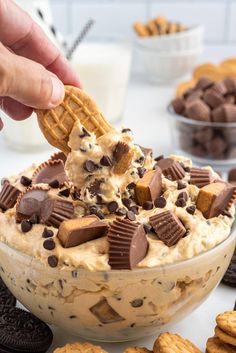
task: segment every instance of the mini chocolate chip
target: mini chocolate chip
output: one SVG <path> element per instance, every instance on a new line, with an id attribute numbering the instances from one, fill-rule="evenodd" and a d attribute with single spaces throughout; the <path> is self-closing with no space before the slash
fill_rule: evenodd
<path id="1" fill-rule="evenodd" d="M 57 267 L 58 263 L 58 258 L 54 255 L 52 255 L 48 257 L 48 262 L 49 266 L 53 268 Z"/>
<path id="2" fill-rule="evenodd" d="M 132 200 L 128 198 L 124 198 L 123 197 L 122 202 L 126 208 L 127 207 L 129 209 L 131 205 L 132 201 Z"/>
<path id="3" fill-rule="evenodd" d="M 146 234 L 150 232 L 152 230 L 152 226 L 150 224 L 144 223 L 143 226 L 146 233 Z"/>
<path id="4" fill-rule="evenodd" d="M 43 244 L 43 247 L 47 250 L 51 250 L 55 249 L 55 243 L 53 239 L 51 238 L 46 240 L 45 240 Z"/>
<path id="5" fill-rule="evenodd" d="M 73 200 L 79 200 L 81 195 L 81 190 L 79 189 L 77 189 L 73 191 L 72 195 L 71 195 Z"/>
<path id="6" fill-rule="evenodd" d="M 124 128 L 123 130 L 122 128 L 122 133 L 132 132 L 132 130 L 128 128 Z"/>
<path id="7" fill-rule="evenodd" d="M 155 207 L 160 208 L 164 208 L 166 206 L 166 202 L 167 203 L 165 198 L 161 196 L 157 198 L 154 202 Z"/>
<path id="8" fill-rule="evenodd" d="M 136 186 L 137 185 L 133 182 L 129 184 L 128 183 L 127 189 L 130 190 L 134 189 Z"/>
<path id="9" fill-rule="evenodd" d="M 119 208 L 116 212 L 117 215 L 121 216 L 125 216 L 127 212 L 125 208 Z"/>
<path id="10" fill-rule="evenodd" d="M 60 196 L 69 197 L 70 195 L 70 189 L 68 188 L 66 189 L 65 189 L 59 192 L 58 195 Z"/>
<path id="11" fill-rule="evenodd" d="M 100 218 L 100 219 L 104 219 L 105 217 L 102 211 L 100 210 L 95 206 L 91 206 L 90 208 L 90 212 L 91 216 L 93 214 Z"/>
<path id="12" fill-rule="evenodd" d="M 96 195 L 96 198 L 97 204 L 103 204 L 103 199 L 101 195 Z"/>
<path id="13" fill-rule="evenodd" d="M 131 306 L 137 308 L 137 307 L 141 307 L 143 304 L 143 300 L 141 299 L 134 299 L 134 300 L 130 302 Z"/>
<path id="14" fill-rule="evenodd" d="M 95 172 L 93 171 L 97 170 L 97 166 L 92 160 L 88 160 L 84 162 L 83 166 L 84 170 L 90 173 Z"/>
<path id="15" fill-rule="evenodd" d="M 135 163 L 142 164 L 144 162 L 145 158 L 144 156 L 141 156 L 139 159 L 135 160 Z"/>
<path id="16" fill-rule="evenodd" d="M 165 156 L 161 155 L 154 158 L 154 159 L 156 162 L 164 158 L 164 157 Z"/>
<path id="17" fill-rule="evenodd" d="M 52 230 L 48 229 L 46 228 L 48 227 L 45 227 L 43 232 L 42 235 L 43 238 L 48 238 L 53 237 L 54 234 Z"/>
<path id="18" fill-rule="evenodd" d="M 25 176 L 22 176 L 20 180 L 20 182 L 23 186 L 28 187 L 31 185 L 32 181 L 31 179 Z"/>
<path id="19" fill-rule="evenodd" d="M 138 167 L 137 169 L 139 177 L 142 178 L 143 178 L 144 175 L 146 171 L 147 170 L 143 167 Z"/>
<path id="20" fill-rule="evenodd" d="M 110 156 L 103 156 L 100 161 L 100 164 L 103 166 L 108 167 L 112 167 L 113 165 L 113 164 L 110 158 L 108 157 Z"/>
<path id="21" fill-rule="evenodd" d="M 117 210 L 119 206 L 117 202 L 115 201 L 110 201 L 112 202 L 108 203 L 107 207 L 110 213 L 115 213 Z"/>
<path id="22" fill-rule="evenodd" d="M 89 137 L 90 135 L 88 131 L 83 127 L 82 128 L 82 134 L 79 135 L 80 138 Z"/>
<path id="23" fill-rule="evenodd" d="M 186 209 L 187 212 L 192 215 L 195 213 L 196 207 L 195 205 L 190 205 L 192 206 L 188 206 Z"/>
<path id="24" fill-rule="evenodd" d="M 184 181 L 178 180 L 177 183 L 177 189 L 180 190 L 186 188 L 186 183 L 182 182 Z"/>
<path id="25" fill-rule="evenodd" d="M 54 189 L 56 189 L 60 187 L 59 181 L 55 179 L 56 180 L 51 181 L 49 184 L 50 187 Z"/>
<path id="26" fill-rule="evenodd" d="M 179 207 L 185 207 L 186 205 L 186 200 L 183 198 L 178 198 L 176 202 L 175 203 L 176 206 Z"/>
<path id="27" fill-rule="evenodd" d="M 29 222 L 32 224 L 38 224 L 39 223 L 39 219 L 38 215 L 34 214 L 30 217 Z"/>
<path id="28" fill-rule="evenodd" d="M 136 205 L 134 205 L 132 206 L 128 209 L 134 213 L 134 214 L 138 215 L 139 213 L 139 207 Z"/>
<path id="29" fill-rule="evenodd" d="M 184 199 L 186 202 L 188 199 L 188 194 L 185 192 L 181 192 L 180 194 L 179 192 L 178 199 Z"/>
<path id="30" fill-rule="evenodd" d="M 126 218 L 130 220 L 131 221 L 135 221 L 136 217 L 134 213 L 133 212 L 129 210 L 126 214 Z"/>
<path id="31" fill-rule="evenodd" d="M 153 203 L 150 201 L 145 201 L 143 205 L 143 209 L 146 210 L 151 210 L 153 207 Z"/>
<path id="32" fill-rule="evenodd" d="M 21 229 L 23 233 L 25 233 L 29 232 L 32 228 L 32 223 L 27 220 L 23 220 L 21 223 Z"/>

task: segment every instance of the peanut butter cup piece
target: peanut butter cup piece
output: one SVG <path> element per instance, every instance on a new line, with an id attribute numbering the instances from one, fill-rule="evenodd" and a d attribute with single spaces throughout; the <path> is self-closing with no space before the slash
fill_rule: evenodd
<path id="1" fill-rule="evenodd" d="M 174 160 L 170 158 L 164 158 L 158 161 L 157 162 L 157 166 L 159 166 L 162 171 L 163 175 L 170 180 L 172 180 L 173 181 L 182 179 L 185 175 L 185 172 L 183 168 L 179 162 Z"/>
<path id="2" fill-rule="evenodd" d="M 161 190 L 162 186 L 161 179 L 161 170 L 158 166 L 155 170 L 152 170 L 145 173 L 143 177 L 137 182 L 135 190 L 135 193 L 138 204 L 142 206 L 148 201 L 153 201 L 161 195 Z"/>
<path id="3" fill-rule="evenodd" d="M 20 195 L 17 201 L 16 210 L 16 217 L 17 221 L 21 221 L 24 219 L 28 219 L 32 216 L 35 215 L 39 217 L 41 216 L 41 211 L 43 203 L 48 197 L 48 191 L 36 186 L 35 186 L 28 188 L 25 192 Z"/>
<path id="4" fill-rule="evenodd" d="M 226 122 L 230 123 L 232 122 L 236 122 L 236 107 L 235 105 L 224 103 L 226 104 L 224 104 L 213 110 L 212 114 L 212 118 L 214 122 Z"/>
<path id="5" fill-rule="evenodd" d="M 18 197 L 20 193 L 20 190 L 19 190 L 8 182 L 6 182 L 5 184 L 4 182 L 2 189 L 0 193 L 0 208 L 4 211 L 5 211 L 15 206 Z"/>
<path id="6" fill-rule="evenodd" d="M 102 299 L 89 309 L 92 314 L 103 324 L 109 324 L 125 320 L 125 319 L 118 314 L 111 306 L 108 302 L 106 298 L 102 298 Z"/>
<path id="7" fill-rule="evenodd" d="M 57 235 L 61 242 L 64 248 L 69 248 L 77 246 L 91 240 L 96 239 L 103 236 L 107 234 L 108 228 L 108 224 L 102 221 L 97 217 L 97 216 L 94 215 L 90 216 L 81 218 L 68 220 L 60 224 L 59 230 Z"/>
<path id="8" fill-rule="evenodd" d="M 175 214 L 171 211 L 166 211 L 164 212 L 150 217 L 150 223 L 155 232 L 160 240 L 166 245 L 170 247 L 174 245 L 186 234 L 186 230 L 184 226 Z"/>
<path id="9" fill-rule="evenodd" d="M 133 269 L 146 255 L 148 248 L 148 244 L 145 231 L 143 225 L 138 223 L 132 222 L 126 219 L 120 219 L 118 218 L 111 224 L 108 232 L 109 254 L 109 264 L 112 269 Z"/>
<path id="10" fill-rule="evenodd" d="M 196 85 L 196 89 L 200 89 L 205 90 L 211 87 L 211 85 L 212 87 L 214 83 L 215 82 L 210 79 L 206 77 L 201 77 L 198 81 Z"/>
<path id="11" fill-rule="evenodd" d="M 185 104 L 183 99 L 179 97 L 178 97 L 174 99 L 171 104 L 172 104 L 173 109 L 176 114 L 181 115 L 182 115 L 182 112 L 183 114 L 185 108 Z"/>
<path id="12" fill-rule="evenodd" d="M 204 95 L 203 98 L 204 102 L 208 105 L 213 109 L 216 108 L 224 103 L 225 101 L 224 97 L 218 93 L 214 90 L 213 89 L 211 90 L 207 90 Z"/>
<path id="13" fill-rule="evenodd" d="M 63 161 L 59 160 L 57 160 L 51 161 L 53 160 L 41 164 L 35 171 L 32 180 L 33 184 L 39 184 L 41 183 L 50 184 L 56 181 L 58 182 L 59 186 L 61 185 L 68 180 L 67 175 L 66 175 Z"/>
<path id="14" fill-rule="evenodd" d="M 191 168 L 190 171 L 190 184 L 194 185 L 200 188 L 213 182 L 214 180 L 214 179 L 211 172 L 209 170 L 198 168 Z"/>
<path id="15" fill-rule="evenodd" d="M 236 82 L 233 78 L 227 77 L 226 78 L 225 77 L 223 81 L 225 88 L 226 86 L 227 92 L 227 94 L 234 94 L 236 91 Z"/>
<path id="16" fill-rule="evenodd" d="M 48 199 L 42 204 L 41 217 L 41 223 L 42 223 L 48 226 L 52 226 L 58 229 L 62 222 L 73 218 L 74 214 L 74 207 L 72 203 L 68 201 L 55 199 Z"/>
<path id="17" fill-rule="evenodd" d="M 196 205 L 197 209 L 203 213 L 204 217 L 208 219 L 210 218 L 219 216 L 223 211 L 228 211 L 231 206 L 236 200 L 236 187 L 228 183 L 220 182 L 216 182 L 207 185 L 201 188 L 197 198 Z"/>
<path id="18" fill-rule="evenodd" d="M 126 143 L 119 141 L 115 147 L 113 154 L 114 166 L 113 170 L 115 174 L 120 175 L 124 174 L 129 168 L 131 164 L 134 153 L 133 152 Z"/>
<path id="19" fill-rule="evenodd" d="M 190 118 L 195 120 L 206 121 L 210 121 L 211 113 L 211 111 L 207 104 L 202 101 L 202 100 L 199 99 L 191 101 L 189 104 L 188 103 L 185 110 L 186 116 Z"/>

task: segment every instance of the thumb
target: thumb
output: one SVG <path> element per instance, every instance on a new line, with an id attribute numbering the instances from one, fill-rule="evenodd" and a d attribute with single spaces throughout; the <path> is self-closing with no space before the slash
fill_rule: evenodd
<path id="1" fill-rule="evenodd" d="M 47 70 L 41 65 L 29 59 L 15 55 L 7 49 L 0 43 L 0 96 L 5 96 L 10 97 L 27 106 L 39 109 L 47 109 L 52 108 L 60 104 L 64 97 L 64 85 L 54 74 Z"/>

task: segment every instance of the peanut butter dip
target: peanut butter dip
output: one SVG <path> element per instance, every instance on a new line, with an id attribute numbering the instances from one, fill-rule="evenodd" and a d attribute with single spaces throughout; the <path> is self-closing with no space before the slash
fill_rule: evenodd
<path id="1" fill-rule="evenodd" d="M 213 248 L 229 236 L 234 219 L 234 206 L 230 206 L 227 212 L 222 212 L 218 216 L 207 219 L 203 216 L 202 212 L 195 207 L 197 198 L 201 189 L 196 185 L 190 184 L 192 164 L 190 160 L 180 156 L 171 155 L 167 160 L 177 166 L 177 172 L 184 171 L 184 175 L 181 179 L 175 180 L 163 169 L 161 175 L 161 185 L 162 193 L 157 200 L 143 202 L 145 207 L 137 206 L 135 202 L 134 186 L 148 171 L 152 171 L 163 159 L 154 160 L 151 151 L 134 144 L 132 132 L 128 129 L 124 129 L 120 132 L 112 131 L 97 139 L 94 133 L 88 133 L 80 123 L 76 122 L 70 136 L 69 145 L 71 151 L 67 157 L 65 168 L 68 179 L 63 186 L 41 183 L 36 185 L 41 190 L 46 190 L 49 196 L 59 201 L 64 200 L 74 205 L 74 218 L 94 214 L 104 221 L 109 223 L 117 217 L 125 217 L 137 223 L 145 225 L 148 247 L 146 255 L 137 265 L 138 268 L 148 268 L 172 263 L 191 258 Z M 33 224 L 31 229 L 26 232 L 22 231 L 22 224 L 16 221 L 16 205 L 8 209 L 0 211 L 0 240 L 12 247 L 45 263 L 50 265 L 49 258 L 56 261 L 55 265 L 63 269 L 70 270 L 81 268 L 93 271 L 107 271 L 111 268 L 109 262 L 109 243 L 106 236 L 100 237 L 70 248 L 64 248 L 57 237 L 58 227 L 47 225 L 47 230 L 53 231 L 53 249 L 46 249 L 42 235 L 46 224 Z M 166 211 L 170 212 L 185 226 L 185 235 L 172 246 L 158 238 L 149 223 L 149 219 Z M 26 193 L 28 185 L 22 185 L 22 177 L 32 179 L 38 166 L 33 165 L 28 169 L 14 177 L 10 177 L 7 182 L 21 192 Z M 210 181 L 220 181 L 219 176 L 208 166 L 204 169 L 209 175 Z M 69 189 L 69 194 L 65 196 L 59 193 L 66 188 Z M 129 158 L 122 160 L 124 151 L 129 154 Z M 125 171 L 119 172 L 119 168 L 123 169 L 125 163 L 127 163 Z M 127 199 L 130 199 L 127 210 Z"/>

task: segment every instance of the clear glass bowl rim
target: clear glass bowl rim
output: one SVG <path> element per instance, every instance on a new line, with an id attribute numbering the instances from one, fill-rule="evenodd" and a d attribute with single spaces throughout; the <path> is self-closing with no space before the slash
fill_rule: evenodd
<path id="1" fill-rule="evenodd" d="M 173 119 L 175 116 L 176 121 L 182 122 L 189 125 L 202 127 L 221 128 L 236 128 L 236 122 L 232 123 L 228 123 L 218 122 L 220 123 L 212 122 L 207 122 L 196 120 L 192 120 L 194 119 L 187 118 L 176 113 L 174 111 L 171 103 L 167 106 L 167 110 L 171 115 Z"/>
<path id="2" fill-rule="evenodd" d="M 139 275 L 147 273 L 150 274 L 154 272 L 171 270 L 175 270 L 175 271 L 184 266 L 192 265 L 197 262 L 206 257 L 213 255 L 225 247 L 230 243 L 236 240 L 236 222 L 234 222 L 232 226 L 231 231 L 227 238 L 213 248 L 203 252 L 191 258 L 179 261 L 172 263 L 161 265 L 153 267 L 143 268 L 136 268 L 133 270 L 114 270 L 92 271 L 81 268 L 75 268 L 71 271 L 76 271 L 84 276 L 90 276 L 92 277 L 101 274 L 105 273 L 115 277 L 119 277 L 124 275 L 133 277 L 131 276 Z M 20 255 L 30 259 L 37 263 L 38 266 L 45 266 L 40 260 L 24 253 L 19 250 L 12 247 L 10 245 L 0 241 L 0 244 L 7 248 L 9 248 Z M 49 268 L 50 271 L 59 273 L 62 272 L 70 274 L 72 272 L 63 269 L 57 268 Z M 77 279 L 80 279 L 79 275 Z"/>

